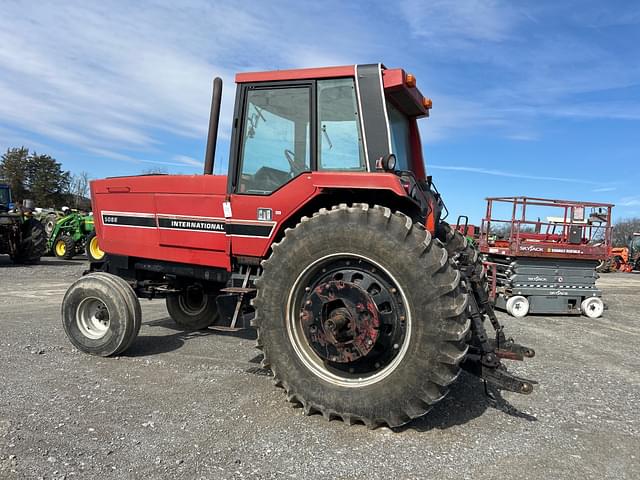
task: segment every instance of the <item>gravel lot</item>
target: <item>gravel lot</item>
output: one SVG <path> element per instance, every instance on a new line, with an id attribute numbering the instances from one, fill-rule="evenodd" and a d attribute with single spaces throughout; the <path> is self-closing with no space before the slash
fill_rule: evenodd
<path id="1" fill-rule="evenodd" d="M 188 334 L 174 329 L 162 301 L 143 301 L 143 327 L 131 349 L 121 358 L 103 359 L 79 353 L 67 341 L 60 323 L 59 307 L 66 288 L 86 267 L 86 262 L 44 259 L 42 266 L 14 267 L 4 255 L 0 260 L 0 478 L 296 478 L 567 479 L 640 479 L 640 376 L 638 312 L 640 308 L 640 274 L 607 274 L 599 281 L 610 309 L 603 318 L 594 321 L 583 317 L 533 317 L 517 320 L 499 314 L 511 336 L 537 350 L 537 356 L 524 364 L 511 363 L 513 371 L 541 382 L 532 396 L 503 393 L 494 402 L 485 396 L 482 382 L 463 374 L 447 397 L 426 417 L 399 431 L 345 425 L 337 421 L 327 422 L 319 415 L 304 417 L 300 409 L 286 402 L 282 390 L 274 388 L 268 373 L 259 368 L 260 353 L 253 348 L 255 335 L 252 330 L 233 334 L 210 331 Z"/>

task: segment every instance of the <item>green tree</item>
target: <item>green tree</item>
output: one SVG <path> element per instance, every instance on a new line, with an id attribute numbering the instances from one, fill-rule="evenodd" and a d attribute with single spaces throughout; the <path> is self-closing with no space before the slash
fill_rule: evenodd
<path id="1" fill-rule="evenodd" d="M 27 166 L 26 187 L 30 196 L 35 202 L 37 206 L 48 207 L 60 207 L 69 189 L 70 181 L 70 172 L 63 171 L 60 163 L 50 156 L 41 154 L 34 153 L 28 157 Z"/>
<path id="2" fill-rule="evenodd" d="M 21 147 L 8 149 L 2 156 L 0 163 L 0 178 L 9 185 L 13 193 L 14 200 L 17 204 L 26 198 L 26 190 L 27 170 L 29 159 L 29 150 L 23 146 Z"/>

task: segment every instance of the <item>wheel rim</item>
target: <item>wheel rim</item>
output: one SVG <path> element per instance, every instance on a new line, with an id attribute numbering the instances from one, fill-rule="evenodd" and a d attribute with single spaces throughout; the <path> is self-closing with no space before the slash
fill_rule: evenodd
<path id="1" fill-rule="evenodd" d="M 527 307 L 527 306 L 523 300 L 518 300 L 514 303 L 512 308 L 515 316 L 521 315 L 525 313 L 528 308 Z"/>
<path id="2" fill-rule="evenodd" d="M 603 312 L 604 308 L 601 300 L 596 297 L 588 299 L 585 306 L 584 310 L 586 315 L 592 318 L 596 318 L 600 316 Z"/>
<path id="3" fill-rule="evenodd" d="M 200 314 L 205 311 L 208 303 L 208 299 L 201 287 L 188 287 L 184 293 L 179 295 L 178 300 L 179 305 L 182 311 L 188 315 L 193 316 Z"/>
<path id="4" fill-rule="evenodd" d="M 295 281 L 288 298 L 286 320 L 287 333 L 296 353 L 305 366 L 317 376 L 331 384 L 346 387 L 362 387 L 381 381 L 394 371 L 404 358 L 410 342 L 411 316 L 406 295 L 392 275 L 378 263 L 359 254 L 341 253 L 324 257 L 307 266 Z"/>
<path id="5" fill-rule="evenodd" d="M 66 252 L 66 247 L 65 243 L 61 240 L 59 240 L 56 242 L 55 251 L 58 256 L 64 256 L 64 255 Z"/>
<path id="6" fill-rule="evenodd" d="M 109 330 L 110 322 L 110 317 L 108 308 L 100 299 L 93 297 L 87 297 L 82 300 L 78 306 L 76 313 L 76 323 L 81 333 L 88 338 L 95 340 L 103 338 Z"/>
<path id="7" fill-rule="evenodd" d="M 98 242 L 97 236 L 95 236 L 91 239 L 89 247 L 91 255 L 94 259 L 102 259 L 104 255 L 104 253 L 100 248 Z"/>

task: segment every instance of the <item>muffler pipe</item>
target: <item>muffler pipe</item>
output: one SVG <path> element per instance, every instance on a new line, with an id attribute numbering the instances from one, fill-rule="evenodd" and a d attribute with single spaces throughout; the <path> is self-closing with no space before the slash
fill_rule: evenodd
<path id="1" fill-rule="evenodd" d="M 211 108 L 207 142 L 205 157 L 204 172 L 205 175 L 211 175 L 213 172 L 218 130 L 220 111 L 221 105 L 222 89 L 223 83 L 221 77 L 216 77 L 213 81 L 213 88 Z"/>

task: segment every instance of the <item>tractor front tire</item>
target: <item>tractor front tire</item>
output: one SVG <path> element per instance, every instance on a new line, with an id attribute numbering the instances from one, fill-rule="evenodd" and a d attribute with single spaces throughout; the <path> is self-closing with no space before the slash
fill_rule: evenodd
<path id="1" fill-rule="evenodd" d="M 203 288 L 199 286 L 191 286 L 184 289 L 180 294 L 174 294 L 166 296 L 166 304 L 167 310 L 170 316 L 178 326 L 185 330 L 192 331 L 205 329 L 215 323 L 218 318 L 218 311 L 216 301 L 216 295 L 205 292 Z"/>
<path id="2" fill-rule="evenodd" d="M 39 262 L 41 257 L 45 254 L 46 246 L 46 241 L 44 228 L 41 222 L 29 217 L 22 226 L 22 238 L 19 245 L 19 250 L 12 257 L 12 261 L 17 264 L 35 264 Z"/>
<path id="3" fill-rule="evenodd" d="M 68 259 L 72 259 L 76 252 L 76 246 L 74 241 L 69 235 L 63 235 L 56 239 L 53 245 L 53 251 L 55 256 L 59 258 Z"/>
<path id="4" fill-rule="evenodd" d="M 83 352 L 104 357 L 115 355 L 125 350 L 131 343 L 137 334 L 141 320 L 139 305 L 132 304 L 130 294 L 126 292 L 118 277 L 106 274 L 89 274 L 79 279 L 70 286 L 64 297 L 62 305 L 62 320 L 64 330 L 72 344 Z"/>
<path id="5" fill-rule="evenodd" d="M 467 296 L 461 289 L 459 273 L 441 242 L 432 238 L 428 231 L 405 215 L 380 206 L 342 204 L 330 210 L 322 209 L 311 217 L 303 217 L 295 228 L 287 229 L 281 242 L 273 245 L 270 258 L 262 262 L 263 274 L 257 283 L 255 324 L 258 330 L 258 347 L 264 351 L 263 365 L 272 369 L 276 385 L 285 389 L 288 400 L 302 405 L 305 414 L 320 412 L 326 419 L 339 418 L 349 424 L 360 422 L 371 428 L 384 424 L 397 427 L 425 414 L 448 393 L 448 387 L 457 377 L 468 347 L 465 341 L 470 325 L 467 315 Z"/>
<path id="6" fill-rule="evenodd" d="M 105 253 L 100 247 L 98 242 L 98 238 L 95 231 L 91 232 L 86 239 L 86 254 L 90 262 L 99 262 L 104 259 Z"/>

